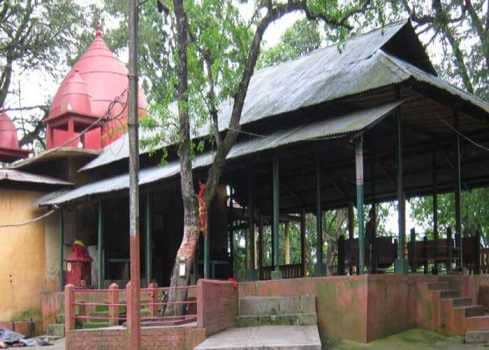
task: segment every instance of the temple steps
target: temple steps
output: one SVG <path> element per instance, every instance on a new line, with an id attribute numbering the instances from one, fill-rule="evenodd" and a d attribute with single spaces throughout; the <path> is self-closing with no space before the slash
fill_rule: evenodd
<path id="1" fill-rule="evenodd" d="M 302 350 L 321 350 L 321 343 L 318 328 L 318 320 L 316 310 L 316 300 L 314 296 L 294 296 L 290 297 L 276 296 L 266 297 L 252 296 L 239 298 L 239 313 L 234 327 L 209 337 L 205 341 L 195 348 L 195 350 Z"/>
<path id="2" fill-rule="evenodd" d="M 426 290 L 431 296 L 435 313 L 433 320 L 433 329 L 446 334 L 464 336 L 466 343 L 475 344 L 489 344 L 489 311 L 484 307 L 474 302 L 473 298 L 463 294 L 463 290 L 460 277 L 456 275 L 439 276 L 435 281 L 426 282 Z"/>

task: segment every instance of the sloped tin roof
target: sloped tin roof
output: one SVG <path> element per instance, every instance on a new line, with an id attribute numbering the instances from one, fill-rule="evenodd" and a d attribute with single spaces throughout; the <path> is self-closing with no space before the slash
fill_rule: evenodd
<path id="1" fill-rule="evenodd" d="M 406 22 L 399 22 L 349 39 L 339 51 L 338 46 L 330 46 L 316 50 L 306 56 L 274 66 L 257 71 L 252 77 L 245 102 L 241 122 L 242 126 L 264 118 L 289 112 L 345 96 L 388 85 L 407 77 L 401 72 L 402 76 L 398 76 L 380 62 L 375 54 L 397 33 L 410 23 Z M 101 154 L 80 170 L 87 170 L 102 166 L 128 157 L 128 137 L 126 133 L 118 140 L 104 148 Z M 219 113 L 219 126 L 222 131 L 228 126 L 232 107 L 231 100 L 222 104 Z M 209 133 L 208 125 L 194 131 L 194 137 L 201 137 Z M 167 146 L 171 143 L 162 142 L 161 147 Z"/>
<path id="2" fill-rule="evenodd" d="M 279 131 L 263 137 L 259 137 L 243 142 L 234 145 L 226 159 L 234 159 L 258 152 L 269 150 L 282 146 L 307 141 L 322 140 L 361 132 L 372 126 L 390 113 L 403 102 L 399 101 L 374 108 L 355 112 L 322 120 L 314 123 L 293 128 Z M 40 205 L 57 205 L 83 198 L 87 196 L 107 193 L 129 189 L 129 175 L 124 174 L 85 185 L 54 197 L 50 196 L 40 200 Z M 163 165 L 142 169 L 139 174 L 139 182 L 141 186 L 178 175 L 180 171 L 180 165 L 177 160 Z M 207 153 L 197 156 L 193 161 L 193 169 L 209 166 L 213 160 L 213 154 Z"/>

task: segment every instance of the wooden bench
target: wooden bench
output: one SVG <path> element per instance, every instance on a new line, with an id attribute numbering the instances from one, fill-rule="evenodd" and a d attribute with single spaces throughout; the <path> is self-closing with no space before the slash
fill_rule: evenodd
<path id="1" fill-rule="evenodd" d="M 386 237 L 376 237 L 375 240 L 366 240 L 365 265 L 369 268 L 369 272 L 374 273 L 392 266 L 397 256 L 397 241 L 393 240 L 393 237 L 388 236 Z M 345 270 L 346 266 L 352 274 L 354 266 L 358 272 L 358 258 L 359 254 L 358 243 L 358 239 L 345 239 L 343 235 L 338 240 L 338 265 L 337 273 L 341 275 L 345 274 Z"/>
<path id="2" fill-rule="evenodd" d="M 428 273 L 428 267 L 429 263 L 438 264 L 444 264 L 447 271 L 451 271 L 453 262 L 457 264 L 458 269 L 460 269 L 460 251 L 462 248 L 463 256 L 463 267 L 467 269 L 472 273 L 480 273 L 481 250 L 480 243 L 480 234 L 470 235 L 462 238 L 462 245 L 460 245 L 460 236 L 455 234 L 455 241 L 452 237 L 451 228 L 447 228 L 447 238 L 444 239 L 430 240 L 425 236 L 422 241 L 416 241 L 416 234 L 413 228 L 411 231 L 411 239 L 408 245 L 408 260 L 412 272 L 415 272 L 420 266 L 424 266 L 424 273 Z"/>

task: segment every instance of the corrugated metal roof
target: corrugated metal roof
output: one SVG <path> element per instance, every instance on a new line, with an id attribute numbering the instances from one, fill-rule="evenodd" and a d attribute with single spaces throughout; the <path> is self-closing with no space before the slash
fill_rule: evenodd
<path id="1" fill-rule="evenodd" d="M 277 115 L 338 98 L 391 84 L 392 80 L 392 72 L 386 70 L 383 66 L 378 64 L 377 57 L 373 55 L 409 22 L 401 22 L 364 34 L 356 36 L 348 40 L 340 52 L 337 46 L 331 46 L 319 49 L 306 56 L 274 66 L 257 71 L 251 79 L 241 119 L 241 126 L 266 117 Z M 128 157 L 128 138 L 126 134 L 106 147 L 98 157 L 87 164 L 80 170 L 87 170 L 117 161 Z M 232 107 L 231 101 L 223 103 L 219 112 L 219 126 L 222 131 L 228 126 Z M 208 124 L 194 131 L 194 137 L 200 137 L 209 134 Z M 163 142 L 162 147 L 169 145 Z M 399 80 L 396 75 L 395 80 Z M 142 134 L 144 138 L 144 128 Z"/>
<path id="2" fill-rule="evenodd" d="M 276 132 L 270 135 L 259 137 L 234 145 L 228 155 L 227 159 L 234 159 L 261 151 L 270 150 L 282 146 L 317 139 L 326 139 L 361 132 L 379 121 L 403 102 L 391 103 L 374 108 L 355 112 L 330 118 L 314 123 Z M 125 174 L 85 185 L 54 197 L 48 197 L 40 201 L 40 205 L 58 205 L 88 196 L 128 189 L 129 183 L 129 175 Z M 180 165 L 177 160 L 164 165 L 142 169 L 139 174 L 140 185 L 144 185 L 177 175 L 180 171 Z M 209 166 L 213 160 L 213 154 L 203 154 L 196 157 L 193 161 L 193 169 Z"/>
<path id="3" fill-rule="evenodd" d="M 0 169 L 0 182 L 6 181 L 15 182 L 29 183 L 34 184 L 57 185 L 68 186 L 73 185 L 72 183 L 62 180 L 51 177 L 38 175 L 12 169 Z"/>
<path id="4" fill-rule="evenodd" d="M 411 64 L 386 53 L 381 50 L 393 36 L 406 26 L 409 22 L 401 22 L 349 39 L 340 53 L 336 46 L 321 48 L 301 58 L 257 71 L 251 80 L 241 120 L 242 125 L 256 121 L 263 118 L 288 112 L 340 98 L 353 95 L 378 88 L 401 83 L 409 79 L 414 79 L 431 85 L 436 88 L 441 89 L 476 106 L 489 113 L 489 104 L 482 100 L 459 89 L 436 76 L 422 70 Z M 81 169 L 85 170 L 99 167 L 128 157 L 128 134 L 106 147 L 100 155 Z M 230 100 L 221 106 L 219 117 L 219 127 L 223 130 L 228 126 L 232 106 Z M 195 137 L 208 135 L 208 124 L 195 131 Z M 161 147 L 169 145 L 162 140 Z"/>

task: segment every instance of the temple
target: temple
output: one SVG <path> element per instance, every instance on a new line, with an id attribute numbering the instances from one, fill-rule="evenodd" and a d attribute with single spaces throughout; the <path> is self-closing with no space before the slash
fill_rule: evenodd
<path id="1" fill-rule="evenodd" d="M 470 331 L 489 330 L 489 304 L 488 253 L 477 232 L 464 225 L 461 209 L 462 192 L 489 185 L 488 152 L 477 145 L 487 142 L 489 104 L 439 78 L 409 22 L 398 22 L 349 39 L 340 53 L 336 46 L 321 48 L 299 59 L 256 71 L 251 81 L 241 121 L 242 132 L 229 153 L 216 197 L 208 211 L 209 233 L 201 239 L 192 271 L 179 270 L 182 275 L 190 274 L 191 283 L 176 314 L 167 316 L 169 285 L 183 231 L 183 215 L 176 144 L 163 140 L 157 150 L 142 150 L 140 156 L 141 221 L 143 325 L 143 344 L 149 345 L 164 338 L 161 348 L 192 349 L 206 338 L 231 327 L 271 322 L 267 315 L 240 315 L 257 298 L 313 298 L 311 311 L 288 322 L 316 326 L 321 337 L 331 336 L 367 342 L 415 327 L 461 336 Z M 24 173 L 44 179 L 42 183 L 19 187 L 0 182 L 0 197 L 15 190 L 30 192 L 29 210 L 39 213 L 54 212 L 48 219 L 32 224 L 41 234 L 39 273 L 45 277 L 37 289 L 45 298 L 33 300 L 32 307 L 43 307 L 43 324 L 53 323 L 64 302 L 66 332 L 71 349 L 96 348 L 105 338 L 118 339 L 114 348 L 124 348 L 126 314 L 118 309 L 125 303 L 124 289 L 129 278 L 128 194 L 127 81 L 127 70 L 108 49 L 99 30 L 93 42 L 61 83 L 45 122 L 48 149 L 41 154 L 13 163 L 3 171 Z M 433 195 L 433 236 L 406 227 L 406 199 Z M 335 249 L 325 250 L 323 212 L 341 208 L 348 211 L 348 236 L 338 235 Z M 72 257 L 66 262 L 75 241 L 83 242 L 92 264 L 77 286 L 69 285 L 62 300 L 65 274 L 74 267 Z M 379 236 L 375 225 L 377 204 L 394 200 L 398 214 L 398 230 L 395 236 Z M 454 226 L 442 231 L 438 225 L 437 194 L 454 193 Z M 204 142 L 206 148 L 193 159 L 195 182 L 203 181 L 213 160 L 212 146 Z M 0 291 L 0 320 L 23 310 L 3 297 Z M 232 105 L 225 101 L 219 111 L 220 132 L 226 132 Z M 246 271 L 237 271 L 236 249 L 246 249 Z M 194 140 L 205 140 L 211 129 L 206 125 L 193 131 Z M 292 239 L 300 241 L 300 251 L 292 262 L 290 248 Z M 140 116 L 145 116 L 146 103 L 142 89 L 139 94 Z M 85 329 L 95 326 L 106 330 L 95 336 Z M 314 228 L 306 227 L 306 215 L 315 217 Z M 307 244 L 307 235 L 316 235 L 314 247 Z M 21 261 L 7 263 L 14 272 Z"/>

